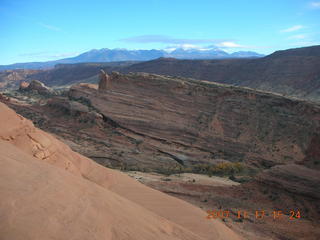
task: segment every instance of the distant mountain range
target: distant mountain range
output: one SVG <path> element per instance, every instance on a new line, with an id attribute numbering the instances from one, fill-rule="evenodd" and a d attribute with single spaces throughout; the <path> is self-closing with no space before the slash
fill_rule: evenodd
<path id="1" fill-rule="evenodd" d="M 186 60 L 171 58 L 159 58 L 148 61 L 130 61 L 94 63 L 58 64 L 54 68 L 39 70 L 13 70 L 0 72 L 0 89 L 17 89 L 21 81 L 39 80 L 49 86 L 67 86 L 82 82 L 97 83 L 100 69 L 103 69 L 109 73 L 116 71 L 124 73 L 135 72 L 141 72 L 165 75 L 186 77 L 251 88 L 266 91 L 313 101 L 320 102 L 320 46 L 315 46 L 278 51 L 265 57 L 257 58 L 243 58 L 204 60 Z M 81 55 L 82 58 L 88 59 L 90 55 L 103 50 L 95 50 Z M 82 61 L 79 55 L 78 61 Z"/>
<path id="2" fill-rule="evenodd" d="M 214 47 L 214 48 L 201 49 L 193 48 L 183 49 L 185 48 L 177 48 L 171 51 L 161 50 L 151 49 L 153 50 L 138 50 L 116 49 L 111 49 L 105 48 L 97 50 L 98 49 L 94 49 L 74 57 L 51 61 L 43 62 L 39 62 L 17 63 L 9 65 L 0 65 L 0 70 L 23 69 L 44 69 L 53 67 L 57 64 L 70 64 L 74 63 L 95 62 L 108 62 L 131 61 L 147 61 L 163 57 L 167 58 L 188 59 L 216 59 L 239 58 L 257 58 L 265 56 L 255 52 L 247 51 L 243 51 L 235 52 L 230 54 L 218 48 Z"/>

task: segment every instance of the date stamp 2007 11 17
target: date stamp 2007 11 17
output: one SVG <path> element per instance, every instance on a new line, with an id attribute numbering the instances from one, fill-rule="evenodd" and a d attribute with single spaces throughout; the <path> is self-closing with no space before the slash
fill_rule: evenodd
<path id="1" fill-rule="evenodd" d="M 235 212 L 231 212 L 235 215 L 236 218 L 241 219 L 245 219 L 249 218 L 253 216 L 256 219 L 263 219 L 266 217 L 273 217 L 273 219 L 280 219 L 286 217 L 290 219 L 288 220 L 293 220 L 300 219 L 301 215 L 300 210 L 291 210 L 287 212 L 279 210 L 275 210 L 268 212 L 264 210 L 258 210 L 254 211 L 249 215 L 249 211 L 239 210 Z M 227 210 L 208 210 L 207 213 L 208 215 L 205 217 L 208 219 L 222 219 L 229 218 L 230 216 L 231 211 Z"/>

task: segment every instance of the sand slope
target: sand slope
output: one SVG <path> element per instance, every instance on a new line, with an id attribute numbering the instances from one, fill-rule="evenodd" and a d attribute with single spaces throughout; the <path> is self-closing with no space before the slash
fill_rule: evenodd
<path id="1" fill-rule="evenodd" d="M 18 115 L 4 104 L 0 103 L 0 221 L 0 239 L 134 239 L 241 239 L 221 222 L 205 220 L 206 213 L 190 204 L 147 187 L 119 172 L 105 168 L 74 152 L 67 146 L 50 135 L 34 127 L 32 123 Z"/>

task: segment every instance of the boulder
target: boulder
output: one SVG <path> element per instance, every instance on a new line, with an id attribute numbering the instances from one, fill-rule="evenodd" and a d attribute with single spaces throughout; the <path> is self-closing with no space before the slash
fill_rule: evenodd
<path id="1" fill-rule="evenodd" d="M 19 89 L 20 91 L 23 90 L 27 89 L 29 85 L 29 83 L 24 81 L 23 81 L 21 83 L 20 81 Z"/>

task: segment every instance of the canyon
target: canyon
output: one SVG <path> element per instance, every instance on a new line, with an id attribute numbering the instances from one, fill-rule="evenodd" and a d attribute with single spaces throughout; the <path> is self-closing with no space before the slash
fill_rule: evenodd
<path id="1" fill-rule="evenodd" d="M 0 96 L 1 106 L 1 150 L 4 161 L 3 189 L 17 175 L 19 180 L 12 182 L 12 189 L 19 193 L 18 183 L 25 181 L 35 186 L 32 171 L 43 180 L 43 172 L 48 173 L 54 189 L 59 188 L 63 181 L 70 182 L 70 187 L 63 187 L 61 191 L 70 191 L 65 203 L 58 201 L 59 207 L 80 196 L 78 191 L 85 192 L 87 197 L 81 204 L 93 206 L 93 211 L 111 212 L 112 204 L 117 209 L 121 208 L 117 201 L 126 206 L 123 211 L 131 213 L 125 216 L 114 212 L 111 221 L 102 213 L 101 220 L 110 222 L 114 230 L 106 229 L 102 231 L 99 219 L 94 222 L 99 228 L 97 239 L 104 234 L 126 239 L 115 223 L 121 221 L 128 225 L 127 233 L 137 237 L 139 233 L 147 239 L 155 236 L 159 239 L 209 239 L 213 236 L 223 239 L 247 239 L 251 240 L 284 239 L 318 239 L 320 235 L 317 223 L 320 218 L 319 200 L 320 186 L 320 106 L 317 99 L 318 79 L 318 46 L 288 50 L 257 59 L 195 60 L 160 59 L 152 61 L 138 63 L 128 62 L 111 64 L 85 63 L 57 66 L 51 70 L 20 71 L 18 76 L 16 70 L 3 72 L 2 85 L 5 90 Z M 230 210 L 231 218 L 198 223 L 191 215 L 206 217 L 206 211 L 215 209 Z M 252 214 L 257 210 L 264 210 L 269 214 L 262 220 L 252 218 L 244 219 L 237 218 L 237 211 L 247 211 Z M 132 216 L 139 213 L 147 220 L 137 223 L 151 231 L 133 232 L 137 229 Z M 46 210 L 52 202 L 52 196 L 38 201 Z M 271 217 L 273 211 L 282 211 L 284 218 L 278 221 Z M 57 219 L 61 234 L 67 234 L 61 223 L 65 218 L 59 215 Z M 298 212 L 303 217 L 290 220 L 290 211 Z M 70 209 L 70 223 L 79 224 L 72 219 L 78 211 Z M 85 219 L 82 225 L 74 225 L 75 229 L 90 225 Z M 14 198 L 7 198 L 4 209 L 11 209 L 8 203 Z M 110 202 L 108 209 L 101 205 L 108 198 Z M 84 219 L 92 218 L 93 212 L 87 211 Z M 178 212 L 173 211 L 180 203 L 183 208 Z M 28 166 L 28 174 L 23 173 L 22 166 Z M 57 191 L 49 192 L 50 196 L 57 195 Z M 2 192 L 4 196 L 11 196 L 9 192 Z M 38 218 L 34 216 L 35 223 L 40 224 Z M 11 170 L 15 163 L 18 171 Z M 98 195 L 96 199 L 89 197 L 93 194 Z M 20 86 L 20 90 L 9 90 Z M 263 88 L 268 84 L 273 88 Z M 281 88 L 283 83 L 289 88 Z M 34 190 L 30 186 L 28 194 Z M 16 111 L 18 115 L 4 105 Z"/>

